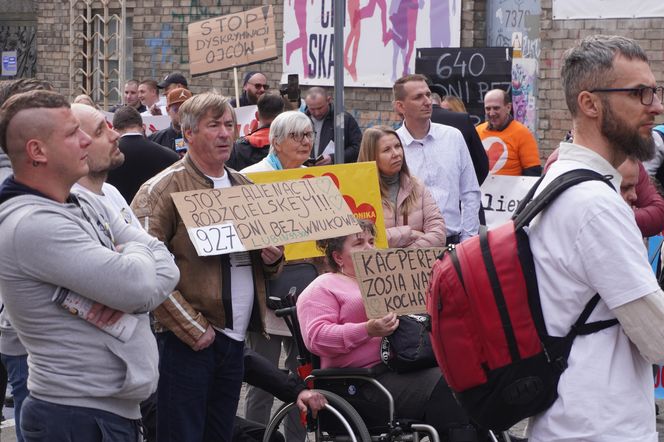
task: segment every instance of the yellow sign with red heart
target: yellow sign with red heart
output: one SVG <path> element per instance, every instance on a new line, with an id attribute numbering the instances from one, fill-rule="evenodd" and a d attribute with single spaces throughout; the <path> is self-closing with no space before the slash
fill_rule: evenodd
<path id="1" fill-rule="evenodd" d="M 360 219 L 367 219 L 375 223 L 377 232 L 375 242 L 376 248 L 387 248 L 388 246 L 383 215 L 377 168 L 375 162 L 363 162 L 327 166 L 309 167 L 266 172 L 250 173 L 246 175 L 256 183 L 265 183 L 323 176 L 329 176 L 340 191 L 345 201 L 355 216 Z M 307 242 L 285 245 L 286 260 L 293 260 L 319 256 L 323 255 L 317 248 L 312 240 Z"/>

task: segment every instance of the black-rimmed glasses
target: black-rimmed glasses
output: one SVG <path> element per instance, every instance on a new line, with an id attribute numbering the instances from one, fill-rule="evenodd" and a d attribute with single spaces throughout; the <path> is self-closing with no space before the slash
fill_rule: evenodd
<path id="1" fill-rule="evenodd" d="M 314 132 L 309 132 L 297 133 L 291 132 L 293 133 L 289 133 L 289 137 L 295 141 L 301 143 L 303 142 L 305 137 L 309 139 L 309 140 L 313 140 L 315 135 Z"/>
<path id="2" fill-rule="evenodd" d="M 588 91 L 592 93 L 599 92 L 628 92 L 632 93 L 636 95 L 638 93 L 640 96 L 640 100 L 642 105 L 649 106 L 653 103 L 655 95 L 657 95 L 660 102 L 664 102 L 664 87 L 661 86 L 655 87 L 642 86 L 644 87 L 632 88 L 599 88 Z"/>

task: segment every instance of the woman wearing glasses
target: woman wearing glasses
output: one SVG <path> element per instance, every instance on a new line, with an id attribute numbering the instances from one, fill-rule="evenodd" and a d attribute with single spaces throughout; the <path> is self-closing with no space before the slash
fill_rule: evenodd
<path id="1" fill-rule="evenodd" d="M 303 163 L 310 157 L 314 135 L 310 119 L 303 113 L 296 111 L 288 111 L 280 114 L 271 123 L 269 136 L 270 146 L 268 155 L 261 161 L 241 170 L 241 174 L 247 173 L 271 171 L 303 167 Z M 291 371 L 296 372 L 298 366 L 297 359 L 297 349 L 284 321 L 276 316 L 273 311 L 268 309 L 265 321 L 265 330 L 269 335 L 269 339 L 257 332 L 249 332 L 247 336 L 247 345 L 269 360 L 276 366 L 278 365 L 282 343 L 286 354 L 285 366 Z M 273 396 L 255 387 L 249 387 L 246 400 L 246 418 L 256 422 L 267 424 L 270 414 Z M 299 416 L 297 412 L 286 421 L 287 441 L 303 441 L 306 435 L 299 421 Z"/>

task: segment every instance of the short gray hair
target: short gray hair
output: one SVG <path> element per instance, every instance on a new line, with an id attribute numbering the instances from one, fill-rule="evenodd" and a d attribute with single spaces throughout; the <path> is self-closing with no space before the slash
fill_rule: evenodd
<path id="1" fill-rule="evenodd" d="M 200 121 L 210 112 L 213 118 L 219 118 L 228 111 L 231 112 L 234 128 L 235 138 L 237 138 L 237 120 L 228 98 L 214 92 L 209 92 L 196 95 L 186 100 L 180 107 L 178 111 L 180 118 L 181 129 L 183 133 L 187 130 L 197 131 Z"/>
<path id="2" fill-rule="evenodd" d="M 593 35 L 585 38 L 576 46 L 566 51 L 564 55 L 561 71 L 562 84 L 568 109 L 574 117 L 578 111 L 577 99 L 581 92 L 604 87 L 614 81 L 612 69 L 615 57 L 619 55 L 631 60 L 637 59 L 648 63 L 648 57 L 643 50 L 634 40 L 620 36 Z"/>
<path id="3" fill-rule="evenodd" d="M 272 122 L 270 126 L 269 140 L 270 144 L 270 152 L 274 153 L 274 144 L 280 144 L 288 137 L 290 133 L 302 133 L 308 130 L 313 130 L 312 124 L 308 116 L 301 112 L 297 111 L 287 111 L 278 115 Z"/>

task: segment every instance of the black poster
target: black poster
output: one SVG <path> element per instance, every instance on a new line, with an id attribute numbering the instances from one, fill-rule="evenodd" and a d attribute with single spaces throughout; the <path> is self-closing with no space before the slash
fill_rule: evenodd
<path id="1" fill-rule="evenodd" d="M 415 71 L 428 77 L 433 85 L 437 85 L 443 94 L 457 96 L 464 102 L 467 110 L 476 124 L 484 120 L 483 98 L 485 93 L 492 89 L 498 88 L 509 91 L 511 87 L 512 48 L 421 48 L 416 51 Z"/>

